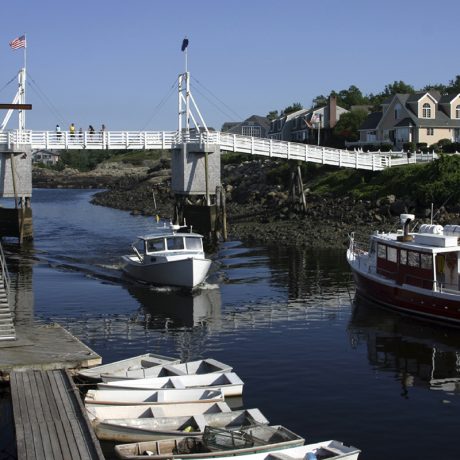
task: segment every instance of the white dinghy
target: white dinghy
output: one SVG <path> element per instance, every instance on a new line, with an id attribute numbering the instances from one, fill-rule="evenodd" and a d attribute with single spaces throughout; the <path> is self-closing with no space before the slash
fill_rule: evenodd
<path id="1" fill-rule="evenodd" d="M 304 439 L 281 425 L 270 426 L 266 425 L 258 425 L 235 431 L 206 426 L 203 436 L 189 436 L 146 442 L 115 445 L 115 451 L 120 459 L 151 459 L 158 460 L 179 458 L 186 459 L 231 457 L 281 449 L 304 445 Z"/>
<path id="2" fill-rule="evenodd" d="M 191 403 L 177 404 L 155 405 L 128 405 L 124 406 L 116 405 L 86 404 L 85 405 L 90 421 L 98 420 L 129 418 L 173 417 L 226 412 L 231 412 L 231 408 L 223 401 L 218 403 Z"/>
<path id="3" fill-rule="evenodd" d="M 143 367 L 136 369 L 126 369 L 125 371 L 106 373 L 101 374 L 101 378 L 103 382 L 130 379 L 137 379 L 155 377 L 161 377 L 185 375 L 201 374 L 214 373 L 231 372 L 233 368 L 230 366 L 213 359 L 206 359 L 198 360 L 182 363 L 165 364 L 151 367 Z"/>
<path id="4" fill-rule="evenodd" d="M 137 442 L 179 437 L 185 434 L 189 436 L 198 436 L 203 434 L 205 426 L 210 426 L 228 429 L 239 429 L 257 424 L 268 424 L 268 421 L 258 409 L 249 409 L 227 412 L 202 414 L 190 416 L 164 417 L 157 418 L 151 417 L 96 420 L 93 422 L 94 429 L 98 439 L 103 440 L 127 443 Z"/>
<path id="5" fill-rule="evenodd" d="M 151 405 L 156 404 L 160 405 L 171 404 L 198 403 L 223 402 L 224 396 L 221 390 L 184 389 L 162 390 L 95 390 L 91 389 L 86 393 L 85 400 L 85 404 L 118 405 Z"/>
<path id="6" fill-rule="evenodd" d="M 147 353 L 111 363 L 100 365 L 87 369 L 80 370 L 77 375 L 84 378 L 94 380 L 101 380 L 101 374 L 109 374 L 126 372 L 127 370 L 144 369 L 173 363 L 178 364 L 180 363 L 180 359 L 173 357 L 169 357 L 151 353 Z"/>
<path id="7" fill-rule="evenodd" d="M 151 378 L 131 380 L 123 380 L 104 383 L 98 383 L 98 388 L 107 390 L 124 389 L 147 389 L 156 390 L 166 388 L 176 388 L 180 389 L 187 388 L 216 389 L 221 389 L 225 397 L 234 396 L 241 396 L 243 389 L 243 382 L 236 373 L 230 372 L 229 373 L 190 375 L 166 377 Z"/>

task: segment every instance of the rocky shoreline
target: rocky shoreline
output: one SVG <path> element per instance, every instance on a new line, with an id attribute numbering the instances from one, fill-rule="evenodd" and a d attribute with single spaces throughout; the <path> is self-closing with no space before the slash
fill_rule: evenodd
<path id="1" fill-rule="evenodd" d="M 269 160 L 255 160 L 236 165 L 227 165 L 222 168 L 222 180 L 226 193 L 229 238 L 257 244 L 343 249 L 347 246 L 349 233 L 354 232 L 357 238 L 366 242 L 369 234 L 376 230 L 385 231 L 397 228 L 400 213 L 412 211 L 411 204 L 392 195 L 380 199 L 375 203 L 368 201 L 357 201 L 349 197 L 329 197 L 319 196 L 306 192 L 307 207 L 305 212 L 297 205 L 292 205 L 285 187 L 278 185 L 267 185 L 267 174 L 274 164 Z M 111 163 L 101 165 L 93 171 L 86 173 L 70 170 L 59 172 L 36 168 L 33 173 L 33 187 L 52 188 L 78 188 L 107 189 L 95 194 L 92 200 L 93 204 L 125 210 L 133 213 L 171 218 L 173 214 L 173 196 L 170 190 L 170 172 L 167 160 L 159 160 L 147 166 L 137 167 Z M 460 223 L 460 216 L 441 212 L 436 223 Z M 425 223 L 429 217 L 429 210 L 422 210 Z"/>

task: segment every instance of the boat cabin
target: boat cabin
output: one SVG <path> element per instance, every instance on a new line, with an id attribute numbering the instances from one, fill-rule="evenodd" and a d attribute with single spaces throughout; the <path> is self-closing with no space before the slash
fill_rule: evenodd
<path id="1" fill-rule="evenodd" d="M 425 233 L 421 232 L 410 235 L 409 239 L 404 241 L 400 238 L 390 239 L 376 234 L 372 239 L 370 253 L 375 253 L 376 259 L 376 270 L 378 274 L 395 281 L 399 284 L 408 284 L 422 288 L 437 291 L 444 291 L 448 290 L 459 291 L 460 251 L 457 235 Z"/>
<path id="2" fill-rule="evenodd" d="M 177 235 L 141 237 L 134 243 L 133 248 L 141 254 L 151 255 L 156 253 L 175 252 L 173 253 L 188 252 L 203 252 L 202 236 L 197 234 L 177 234 Z"/>

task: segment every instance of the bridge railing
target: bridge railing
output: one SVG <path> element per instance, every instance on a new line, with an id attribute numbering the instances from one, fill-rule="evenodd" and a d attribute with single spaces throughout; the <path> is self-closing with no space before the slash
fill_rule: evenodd
<path id="1" fill-rule="evenodd" d="M 372 170 L 381 170 L 389 167 L 411 163 L 415 163 L 418 159 L 415 155 L 411 157 L 396 152 L 392 153 L 350 151 L 319 146 L 218 132 L 203 132 L 191 131 L 187 133 L 174 131 L 118 131 L 82 132 L 72 133 L 68 132 L 15 130 L 0 133 L 0 144 L 7 144 L 8 148 L 24 144 L 29 145 L 34 149 L 62 150 L 79 149 L 170 149 L 185 143 L 218 144 L 222 150 L 283 159 L 303 161 L 349 168 Z"/>
<path id="2" fill-rule="evenodd" d="M 0 133 L 0 143 L 7 144 L 10 149 L 14 145 L 31 145 L 33 149 L 48 149 L 52 150 L 69 149 L 169 149 L 173 143 L 177 142 L 177 132 L 173 131 L 169 132 L 165 131 L 111 131 L 89 132 L 88 131 L 72 133 L 65 131 L 61 132 L 47 131 L 14 130 Z"/>

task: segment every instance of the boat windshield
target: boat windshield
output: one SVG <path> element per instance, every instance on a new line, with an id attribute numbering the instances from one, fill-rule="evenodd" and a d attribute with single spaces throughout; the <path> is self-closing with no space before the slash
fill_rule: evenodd
<path id="1" fill-rule="evenodd" d="M 197 237 L 185 237 L 185 243 L 186 249 L 191 250 L 201 251 L 202 249 L 202 245 L 201 238 Z"/>
<path id="2" fill-rule="evenodd" d="M 179 250 L 184 249 L 184 243 L 182 235 L 181 237 L 170 237 L 166 239 L 167 241 L 167 246 L 168 250 Z"/>
<path id="3" fill-rule="evenodd" d="M 147 252 L 153 252 L 164 251 L 165 249 L 165 245 L 164 238 L 157 238 L 149 240 L 146 241 L 147 247 Z"/>

